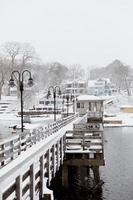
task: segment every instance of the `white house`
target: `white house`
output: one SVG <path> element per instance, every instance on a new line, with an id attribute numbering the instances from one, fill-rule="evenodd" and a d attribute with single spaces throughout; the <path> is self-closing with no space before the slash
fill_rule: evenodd
<path id="1" fill-rule="evenodd" d="M 97 96 L 91 95 L 80 95 L 82 96 L 78 96 L 77 99 L 76 111 L 80 114 L 78 115 L 82 115 L 90 112 L 91 113 L 99 113 L 97 112 L 101 113 L 99 112 L 103 113 L 103 101 L 105 100 Z"/>
<path id="2" fill-rule="evenodd" d="M 74 81 L 70 81 L 65 83 L 64 82 L 62 86 L 64 90 L 64 93 L 69 94 L 75 94 L 75 96 L 82 95 L 82 94 L 86 94 L 87 88 L 87 82 L 84 80 L 72 80 Z"/>
<path id="3" fill-rule="evenodd" d="M 112 95 L 112 94 L 115 90 L 114 84 L 113 86 L 110 80 L 111 79 L 103 78 L 101 79 L 94 80 L 90 80 L 89 79 L 88 84 L 87 90 L 89 95 L 104 96 L 108 95 Z"/>
<path id="4" fill-rule="evenodd" d="M 37 110 L 52 111 L 54 110 L 54 98 L 52 96 L 48 98 L 47 99 L 47 95 L 43 95 L 45 96 L 41 98 L 40 97 L 39 104 L 35 106 L 36 111 Z M 56 97 L 55 101 L 56 103 L 56 111 L 61 111 L 62 109 L 62 99 L 60 97 Z"/>

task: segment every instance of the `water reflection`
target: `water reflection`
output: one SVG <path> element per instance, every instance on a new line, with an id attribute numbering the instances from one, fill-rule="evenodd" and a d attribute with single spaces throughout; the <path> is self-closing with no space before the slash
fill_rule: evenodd
<path id="1" fill-rule="evenodd" d="M 106 163 L 105 167 L 101 167 L 101 177 L 104 181 L 105 182 L 103 186 L 103 195 L 104 199 L 109 200 L 132 200 L 133 198 L 133 193 L 132 189 L 133 181 L 133 129 L 132 127 L 128 128 L 115 128 L 105 129 L 105 134 L 104 132 L 105 137 L 108 141 L 108 142 L 104 144 L 105 152 L 105 159 Z"/>
<path id="2" fill-rule="evenodd" d="M 58 200 L 133 200 L 133 188 L 132 190 L 133 182 L 133 128 L 131 127 L 129 128 L 109 128 L 105 129 L 104 134 L 105 144 L 104 142 L 105 165 L 106 166 L 100 167 L 100 178 L 104 184 L 101 184 L 101 188 L 97 191 L 94 190 L 93 174 L 89 168 L 82 169 L 82 172 L 88 171 L 87 173 L 83 173 L 81 177 L 81 172 L 74 167 L 69 168 L 69 187 L 67 191 L 62 188 L 61 179 L 61 170 L 58 175 L 53 182 L 52 187 L 54 189 L 55 199 Z"/>
<path id="3" fill-rule="evenodd" d="M 92 170 L 88 167 L 79 167 L 81 168 L 73 167 L 69 167 L 68 172 L 69 180 L 69 187 L 66 191 L 62 186 L 61 181 L 61 170 L 58 174 L 52 183 L 52 188 L 54 191 L 55 199 L 62 200 L 102 200 L 102 184 L 103 182 L 101 180 L 100 184 L 94 187 L 95 184 Z"/>

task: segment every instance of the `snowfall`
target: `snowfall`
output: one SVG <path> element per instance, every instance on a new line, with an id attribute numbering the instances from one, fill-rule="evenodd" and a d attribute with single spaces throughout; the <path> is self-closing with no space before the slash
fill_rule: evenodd
<path id="1" fill-rule="evenodd" d="M 2 96 L 2 98 L 0 101 L 0 141 L 8 137 L 8 138 L 13 137 L 12 130 L 13 125 L 17 125 L 17 132 L 19 135 L 20 131 L 21 118 L 18 115 L 18 109 L 17 98 L 13 96 Z M 108 104 L 104 104 L 104 121 L 110 121 L 110 120 L 114 121 L 118 121 L 119 120 L 123 122 L 120 124 L 113 124 L 109 123 L 109 124 L 104 123 L 104 127 L 108 127 L 133 126 L 133 113 L 123 113 L 121 109 L 124 105 L 129 106 L 133 106 L 133 96 L 128 97 L 125 95 L 116 95 L 109 98 L 113 100 Z M 31 123 L 24 123 L 24 129 L 28 130 L 35 129 L 39 127 L 47 125 L 49 123 L 53 122 L 53 115 L 42 115 L 44 116 L 36 117 L 32 117 L 31 119 Z M 60 114 L 57 118 L 61 118 Z"/>
<path id="2" fill-rule="evenodd" d="M 1 100 L 0 101 L 0 141 L 7 138 L 13 137 L 13 126 L 17 126 L 17 133 L 19 134 L 21 130 L 21 118 L 18 114 L 18 111 L 21 109 L 18 109 L 17 97 L 11 96 L 2 96 Z M 35 129 L 39 127 L 47 125 L 49 123 L 53 122 L 53 115 L 43 115 L 39 117 L 31 117 L 30 121 L 32 122 L 30 123 L 24 123 L 24 130 L 28 130 Z M 57 116 L 58 119 L 61 116 Z"/>
<path id="3" fill-rule="evenodd" d="M 18 157 L 14 160 L 8 165 L 1 169 L 0 174 L 1 181 L 0 183 L 4 187 L 0 189 L 2 189 L 10 182 L 14 179 L 14 174 L 16 176 L 20 174 L 25 165 L 28 166 L 28 162 L 33 162 L 33 160 L 36 160 L 34 156 L 31 160 L 32 155 L 35 155 L 35 151 L 36 153 L 36 157 L 38 153 L 45 150 L 44 147 L 47 148 L 46 142 L 47 144 L 48 142 L 49 141 L 53 141 L 53 138 L 56 138 L 58 141 L 58 137 L 62 134 L 64 134 L 65 130 L 72 128 L 72 121 L 70 124 L 63 128 L 64 130 L 60 131 L 57 132 L 56 135 L 51 135 L 50 137 L 46 138 L 45 143 L 42 141 L 34 145 L 34 147 L 28 149 L 28 155 L 26 151 L 22 152 L 21 156 Z M 1 101 L 0 102 L 0 137 L 1 135 L 0 142 L 7 139 L 8 138 L 9 139 L 15 135 L 20 133 L 20 124 L 21 118 L 17 115 L 18 111 L 17 100 L 15 97 L 2 97 Z M 133 97 L 129 97 L 122 95 L 118 95 L 114 97 L 112 97 L 112 101 L 110 101 L 110 103 L 104 105 L 104 120 L 122 120 L 122 124 L 104 124 L 104 126 L 109 127 L 129 126 L 133 126 L 133 113 L 123 113 L 121 109 L 124 105 L 129 106 L 133 106 Z M 45 115 L 42 117 L 37 117 L 31 118 L 31 122 L 30 124 L 26 123 L 24 128 L 28 130 L 35 129 L 43 125 L 43 126 L 48 124 L 49 123 L 53 122 L 53 115 Z M 12 127 L 17 124 L 18 130 L 16 134 L 12 134 Z M 49 191 L 46 187 L 45 189 L 45 193 L 51 193 L 52 195 L 52 191 Z M 21 165 L 21 167 L 17 167 Z"/>

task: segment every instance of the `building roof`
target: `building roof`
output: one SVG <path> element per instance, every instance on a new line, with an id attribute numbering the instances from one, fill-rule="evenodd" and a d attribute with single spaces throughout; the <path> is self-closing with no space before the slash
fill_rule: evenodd
<path id="1" fill-rule="evenodd" d="M 87 100 L 90 101 L 88 100 L 93 101 L 104 101 L 105 99 L 103 97 L 91 95 L 81 95 L 77 97 L 77 100 L 80 101 L 85 101 Z"/>
<path id="2" fill-rule="evenodd" d="M 105 78 L 101 78 L 103 79 L 89 80 L 88 83 L 88 87 L 97 87 L 99 83 L 103 84 L 99 86 L 104 86 L 105 84 L 105 82 L 110 83 L 111 83 L 110 80 L 111 79 Z"/>
<path id="3" fill-rule="evenodd" d="M 71 80 L 67 81 L 64 82 L 65 86 L 67 84 L 80 83 L 86 83 L 86 80 L 76 79 L 75 80 Z"/>

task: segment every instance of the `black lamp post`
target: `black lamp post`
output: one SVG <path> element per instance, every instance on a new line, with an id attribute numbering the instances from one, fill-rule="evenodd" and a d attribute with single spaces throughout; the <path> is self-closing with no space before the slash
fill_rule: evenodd
<path id="1" fill-rule="evenodd" d="M 64 98 L 62 101 L 62 112 L 64 112 Z"/>
<path id="2" fill-rule="evenodd" d="M 58 90 L 58 95 L 61 95 L 61 91 L 59 86 L 51 86 L 48 88 L 48 92 L 47 96 L 49 97 L 51 94 L 51 90 L 53 92 L 54 104 L 54 121 L 56 121 L 56 100 L 57 88 Z"/>
<path id="3" fill-rule="evenodd" d="M 75 113 L 75 101 L 74 97 L 72 101 L 73 103 L 73 113 Z"/>
<path id="4" fill-rule="evenodd" d="M 73 113 L 75 113 L 75 98 L 73 94 L 71 94 L 71 99 L 73 106 Z"/>
<path id="5" fill-rule="evenodd" d="M 21 130 L 23 133 L 23 97 L 24 83 L 23 85 L 24 79 L 24 74 L 27 73 L 29 74 L 28 85 L 31 87 L 33 84 L 33 80 L 31 76 L 31 72 L 27 70 L 25 70 L 21 72 L 20 72 L 16 70 L 11 73 L 11 77 L 9 82 L 9 86 L 12 87 L 16 86 L 15 85 L 13 75 L 18 74 L 19 87 L 20 91 L 21 105 Z"/>
<path id="6" fill-rule="evenodd" d="M 67 117 L 69 113 L 69 102 L 71 101 L 72 103 L 73 99 L 73 95 L 71 94 L 66 94 L 65 96 L 66 100 L 67 112 Z"/>
<path id="7" fill-rule="evenodd" d="M 67 94 L 66 97 L 66 101 L 67 105 L 66 103 L 67 107 L 67 115 L 68 117 L 69 107 L 69 94 Z"/>

